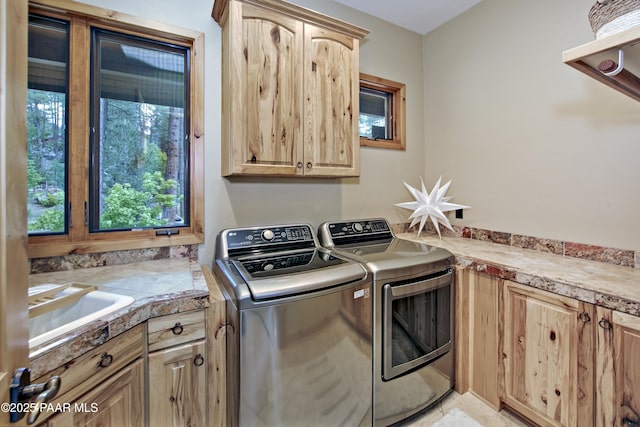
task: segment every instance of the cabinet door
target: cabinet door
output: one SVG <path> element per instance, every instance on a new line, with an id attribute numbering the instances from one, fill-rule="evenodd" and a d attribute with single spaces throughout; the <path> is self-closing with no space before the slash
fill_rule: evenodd
<path id="1" fill-rule="evenodd" d="M 94 390 L 84 395 L 70 406 L 74 411 L 67 411 L 50 419 L 46 425 L 50 427 L 97 427 L 144 426 L 143 368 L 142 360 L 138 360 L 115 376 L 103 383 Z"/>
<path id="2" fill-rule="evenodd" d="M 228 135 L 223 134 L 224 144 L 229 152 L 223 152 L 223 169 L 227 161 L 231 163 L 230 170 L 223 170 L 224 175 L 233 173 L 291 175 L 302 172 L 302 80 L 300 73 L 303 56 L 302 23 L 294 19 L 241 2 L 230 2 L 230 21 L 223 36 L 228 47 L 225 57 L 231 66 L 224 69 L 223 81 L 231 83 L 228 88 L 224 88 L 223 111 L 223 129 L 228 130 Z"/>
<path id="3" fill-rule="evenodd" d="M 596 425 L 604 427 L 613 426 L 629 426 L 640 425 L 640 363 L 638 363 L 640 352 L 640 317 L 632 316 L 627 314 L 598 307 L 597 349 L 596 356 Z"/>
<path id="4" fill-rule="evenodd" d="M 149 420 L 151 426 L 206 426 L 206 375 L 205 340 L 172 348 L 149 354 Z"/>
<path id="5" fill-rule="evenodd" d="M 503 402 L 538 424 L 546 426 L 584 426 L 593 424 L 593 323 L 594 311 L 592 305 L 511 282 L 506 281 L 503 289 L 504 317 L 503 363 L 504 367 Z"/>
<path id="6" fill-rule="evenodd" d="M 359 41 L 348 36 L 305 23 L 304 31 L 305 47 L 304 72 L 305 84 L 304 175 L 347 176 L 359 176 L 359 57 L 358 53 Z"/>

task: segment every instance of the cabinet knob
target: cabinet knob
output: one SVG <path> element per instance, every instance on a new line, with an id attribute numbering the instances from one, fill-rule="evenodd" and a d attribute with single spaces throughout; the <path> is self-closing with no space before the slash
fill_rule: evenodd
<path id="1" fill-rule="evenodd" d="M 194 362 L 193 360 L 194 365 L 198 367 L 203 365 L 204 363 L 204 358 L 201 354 L 197 354 L 194 358 Z"/>
<path id="2" fill-rule="evenodd" d="M 302 162 L 298 162 L 297 164 L 297 168 L 300 169 L 303 167 L 303 163 Z"/>
<path id="3" fill-rule="evenodd" d="M 174 326 L 171 329 L 174 335 L 180 335 L 184 330 L 184 329 L 180 322 L 176 322 Z"/>
<path id="4" fill-rule="evenodd" d="M 312 164 L 311 162 L 307 162 L 306 167 L 308 168 L 306 169 L 310 169 L 312 168 Z"/>
<path id="5" fill-rule="evenodd" d="M 113 361 L 113 356 L 105 352 L 101 356 L 100 360 L 98 364 L 99 367 L 104 368 L 108 367 Z"/>
<path id="6" fill-rule="evenodd" d="M 612 328 L 612 326 L 609 320 L 605 318 L 601 318 L 598 325 L 604 329 L 608 329 L 607 330 Z"/>

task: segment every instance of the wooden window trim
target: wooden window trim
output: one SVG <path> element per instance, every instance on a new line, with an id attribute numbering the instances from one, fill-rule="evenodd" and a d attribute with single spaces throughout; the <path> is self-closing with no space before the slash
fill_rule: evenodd
<path id="1" fill-rule="evenodd" d="M 382 78 L 368 74 L 360 73 L 360 87 L 365 87 L 389 93 L 393 95 L 392 110 L 392 124 L 394 131 L 393 140 L 377 140 L 360 136 L 360 146 L 401 150 L 406 150 L 406 144 L 405 97 L 405 84 Z"/>
<path id="2" fill-rule="evenodd" d="M 28 236 L 28 258 L 39 258 L 72 254 L 90 253 L 204 243 L 204 37 L 203 33 L 68 0 L 37 0 L 29 3 L 30 12 L 72 21 L 71 32 L 80 32 L 72 39 L 70 61 L 89 61 L 89 37 L 84 37 L 92 25 L 120 32 L 191 47 L 190 106 L 191 112 L 190 135 L 190 225 L 186 227 L 177 227 L 179 234 L 167 236 L 156 236 L 156 230 L 120 231 L 89 233 L 88 226 L 84 226 L 84 201 L 88 199 L 88 179 L 89 103 L 89 76 L 72 76 L 83 72 L 78 70 L 83 69 L 70 62 L 69 95 L 69 135 L 76 140 L 80 139 L 87 142 L 82 144 L 69 144 L 69 199 L 72 205 L 71 218 L 74 227 L 70 227 L 67 235 L 39 236 Z M 72 25 L 83 21 L 84 25 Z"/>

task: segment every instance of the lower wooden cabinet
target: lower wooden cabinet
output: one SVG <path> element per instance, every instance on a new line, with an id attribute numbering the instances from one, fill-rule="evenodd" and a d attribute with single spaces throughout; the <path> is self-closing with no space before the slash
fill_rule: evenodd
<path id="1" fill-rule="evenodd" d="M 206 323 L 204 310 L 173 314 L 148 320 L 148 331 L 147 338 L 149 351 L 148 356 L 148 402 L 149 426 L 171 427 L 190 426 L 206 426 L 208 422 L 207 405 L 207 359 L 205 333 Z"/>
<path id="2" fill-rule="evenodd" d="M 598 325 L 597 329 L 596 376 L 596 420 L 595 425 L 599 427 L 618 426 L 640 426 L 640 317 L 598 307 L 597 312 Z"/>
<path id="3" fill-rule="evenodd" d="M 63 408 L 58 415 L 48 411 L 41 413 L 37 420 L 42 425 L 50 427 L 87 426 L 121 426 L 117 421 L 123 416 L 128 420 L 132 414 L 131 422 L 124 425 L 139 426 L 144 425 L 144 372 L 142 360 L 143 352 L 143 331 L 144 325 L 140 324 L 84 354 L 56 368 L 34 381 L 36 383 L 44 383 L 53 375 L 61 376 L 61 387 L 56 397 L 49 403 L 52 408 Z"/>
<path id="4" fill-rule="evenodd" d="M 149 354 L 149 426 L 206 426 L 206 381 L 205 340 L 197 342 L 174 347 Z"/>
<path id="5" fill-rule="evenodd" d="M 38 420 L 40 427 L 163 427 L 196 426 L 223 425 L 217 414 L 209 421 L 207 402 L 207 388 L 214 388 L 208 381 L 208 370 L 206 330 L 206 317 L 204 309 L 153 318 L 139 325 L 41 377 L 37 382 L 44 382 L 51 375 L 60 375 L 62 379 L 61 391 L 50 404 L 66 408 L 60 413 L 43 413 Z M 146 352 L 143 347 L 143 339 L 147 339 Z"/>
<path id="6" fill-rule="evenodd" d="M 144 370 L 142 360 L 138 360 L 131 365 L 98 386 L 73 403 L 74 411 L 66 411 L 51 418 L 47 423 L 46 427 L 74 427 L 121 426 L 144 427 Z"/>
<path id="7" fill-rule="evenodd" d="M 640 426 L 640 317 L 630 315 L 495 277 L 469 269 L 461 269 L 457 271 L 456 294 L 456 390 L 461 393 L 470 391 L 496 409 L 506 406 L 539 426 L 578 426 L 617 427 Z"/>
<path id="8" fill-rule="evenodd" d="M 502 287 L 502 313 L 503 317 L 502 350 L 503 391 L 500 398 L 503 402 L 539 425 L 560 426 L 587 426 L 593 423 L 593 306 L 580 301 L 506 281 Z"/>

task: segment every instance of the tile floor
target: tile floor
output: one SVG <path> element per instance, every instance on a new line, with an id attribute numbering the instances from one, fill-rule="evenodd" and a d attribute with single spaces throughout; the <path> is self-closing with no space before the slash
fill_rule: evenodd
<path id="1" fill-rule="evenodd" d="M 411 419 L 401 425 L 404 427 L 427 427 L 431 426 L 443 417 L 449 411 L 454 408 L 460 409 L 470 417 L 482 425 L 488 427 L 525 427 L 530 425 L 525 423 L 511 414 L 505 411 L 498 412 L 470 393 L 466 393 L 462 395 L 452 392 L 449 396 L 426 412 L 422 415 Z M 450 427 L 465 427 L 456 425 Z"/>

